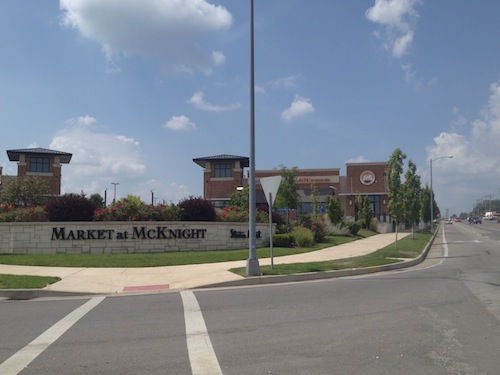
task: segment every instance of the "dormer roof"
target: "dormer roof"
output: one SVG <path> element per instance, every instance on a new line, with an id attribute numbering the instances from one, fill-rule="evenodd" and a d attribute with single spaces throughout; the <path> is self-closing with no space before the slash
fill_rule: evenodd
<path id="1" fill-rule="evenodd" d="M 19 149 L 7 150 L 7 154 L 10 161 L 20 161 L 20 154 L 24 154 L 32 156 L 60 156 L 60 162 L 63 163 L 68 164 L 72 158 L 72 154 L 70 153 L 59 151 L 42 148 L 27 148 L 23 149 Z"/>
<path id="2" fill-rule="evenodd" d="M 249 159 L 248 157 L 232 155 L 224 154 L 219 155 L 195 158 L 192 160 L 203 168 L 205 168 L 207 162 L 222 161 L 240 161 L 240 164 L 241 168 L 248 167 L 249 167 Z"/>

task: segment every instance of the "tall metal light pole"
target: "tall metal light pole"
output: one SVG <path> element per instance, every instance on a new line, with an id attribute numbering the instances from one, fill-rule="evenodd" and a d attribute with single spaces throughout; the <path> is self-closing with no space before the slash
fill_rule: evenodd
<path id="1" fill-rule="evenodd" d="M 110 184 L 114 185 L 114 191 L 113 204 L 117 203 L 116 202 L 116 186 L 120 184 L 116 182 L 113 182 Z"/>
<path id="2" fill-rule="evenodd" d="M 250 169 L 249 174 L 249 258 L 246 264 L 246 274 L 249 276 L 256 276 L 260 274 L 259 262 L 256 255 L 256 199 L 255 176 L 255 113 L 254 80 L 254 1 L 250 0 L 250 158 L 249 165 Z"/>
<path id="3" fill-rule="evenodd" d="M 434 233 L 434 217 L 433 208 L 434 204 L 433 199 L 433 194 L 432 175 L 432 165 L 433 161 L 436 161 L 445 158 L 453 158 L 453 156 L 442 156 L 434 159 L 430 159 L 430 199 L 431 219 L 431 233 Z"/>

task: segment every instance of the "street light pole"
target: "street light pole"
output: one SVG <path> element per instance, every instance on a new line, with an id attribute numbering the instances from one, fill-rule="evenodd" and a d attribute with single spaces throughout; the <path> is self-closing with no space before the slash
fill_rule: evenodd
<path id="1" fill-rule="evenodd" d="M 250 156 L 249 165 L 250 169 L 249 174 L 249 258 L 246 265 L 246 274 L 249 276 L 256 276 L 260 274 L 259 262 L 256 255 L 256 198 L 255 175 L 255 115 L 254 70 L 254 1 L 250 0 Z"/>
<path id="2" fill-rule="evenodd" d="M 116 186 L 120 184 L 116 182 L 113 182 L 110 184 L 114 185 L 114 193 L 113 204 L 117 203 L 116 202 Z"/>
<path id="3" fill-rule="evenodd" d="M 434 159 L 430 159 L 430 199 L 431 219 L 431 233 L 434 233 L 434 220 L 433 205 L 434 207 L 433 196 L 432 169 L 432 165 L 433 161 L 436 161 L 445 158 L 453 158 L 453 156 L 442 156 Z"/>

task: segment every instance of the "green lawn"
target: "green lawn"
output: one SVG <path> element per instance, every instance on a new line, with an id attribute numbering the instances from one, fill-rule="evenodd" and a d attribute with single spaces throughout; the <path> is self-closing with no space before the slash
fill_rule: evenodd
<path id="1" fill-rule="evenodd" d="M 40 266 L 69 267 L 149 267 L 207 263 L 231 261 L 248 259 L 248 249 L 239 249 L 239 250 L 140 254 L 116 254 L 82 255 L 0 254 L 0 263 L 5 264 Z M 396 253 L 394 243 L 371 254 L 365 256 L 332 261 L 278 265 L 273 268 L 269 266 L 261 266 L 260 270 L 263 275 L 273 275 L 336 270 L 354 268 L 360 268 L 399 262 L 401 258 L 413 258 L 419 255 L 425 248 L 432 235 L 428 233 L 416 233 L 414 240 L 410 235 L 398 241 L 398 249 Z M 52 277 L 0 275 L 0 289 L 15 289 L 42 288 L 60 279 Z M 305 248 L 273 248 L 273 256 L 276 257 L 309 252 L 371 236 L 376 233 L 361 230 L 357 237 L 341 236 L 335 236 L 328 238 L 328 242 Z M 270 257 L 269 248 L 258 248 L 257 257 L 261 259 Z M 230 270 L 244 276 L 246 269 L 244 268 Z"/>
<path id="2" fill-rule="evenodd" d="M 38 276 L 12 275 L 0 275 L 0 289 L 32 289 L 43 288 L 60 280 L 60 278 L 47 276 L 46 277 Z"/>
<path id="3" fill-rule="evenodd" d="M 114 267 L 120 268 L 137 267 L 151 267 L 210 263 L 243 260 L 248 259 L 249 249 L 238 249 L 236 250 L 177 252 L 134 254 L 0 254 L 0 264 L 35 266 L 68 267 L 103 267 L 107 268 Z M 323 248 L 337 245 L 374 235 L 371 231 L 360 231 L 359 236 L 333 236 L 328 238 L 328 242 L 317 244 L 311 247 L 303 248 L 273 248 L 273 256 L 284 256 L 314 251 Z M 257 249 L 257 257 L 261 259 L 270 257 L 269 247 Z"/>
<path id="4" fill-rule="evenodd" d="M 278 275 L 298 273 L 316 272 L 369 267 L 401 262 L 400 258 L 415 258 L 420 255 L 427 245 L 432 236 L 430 232 L 424 233 L 415 233 L 415 239 L 410 235 L 398 241 L 398 251 L 396 252 L 394 243 L 373 253 L 364 256 L 330 261 L 305 263 L 285 264 L 275 265 L 273 269 L 269 266 L 260 266 L 261 275 Z M 231 271 L 243 276 L 245 276 L 246 268 L 236 268 Z"/>

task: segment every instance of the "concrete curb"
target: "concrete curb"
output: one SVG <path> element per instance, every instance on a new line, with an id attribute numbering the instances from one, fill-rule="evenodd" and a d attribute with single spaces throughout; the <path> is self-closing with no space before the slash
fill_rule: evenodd
<path id="1" fill-rule="evenodd" d="M 283 275 L 259 276 L 243 278 L 239 280 L 225 282 L 215 283 L 199 286 L 192 289 L 200 289 L 222 287 L 249 286 L 264 284 L 273 284 L 312 280 L 317 280 L 369 274 L 411 267 L 424 261 L 433 243 L 439 228 L 438 228 L 422 253 L 419 257 L 398 263 L 364 268 L 349 269 L 334 271 L 328 271 Z M 55 291 L 43 289 L 0 289 L 0 298 L 5 298 L 11 300 L 29 300 L 34 298 L 91 296 L 100 295 L 99 293 L 85 292 Z"/>
<path id="2" fill-rule="evenodd" d="M 195 289 L 222 287 L 245 286 L 249 286 L 263 284 L 270 284 L 294 282 L 300 281 L 317 280 L 353 276 L 362 275 L 381 272 L 399 269 L 412 267 L 419 264 L 425 260 L 437 234 L 437 229 L 433 237 L 432 237 L 419 257 L 398 263 L 395 263 L 386 265 L 361 268 L 348 269 L 335 271 L 326 271 L 284 275 L 279 275 L 261 276 L 249 277 L 239 280 L 218 283 L 214 283 L 198 287 Z"/>
<path id="3" fill-rule="evenodd" d="M 28 300 L 37 298 L 58 297 L 73 297 L 82 296 L 97 295 L 93 293 L 74 292 L 68 291 L 56 291 L 41 289 L 0 289 L 0 297 L 5 298 L 11 300 Z"/>

